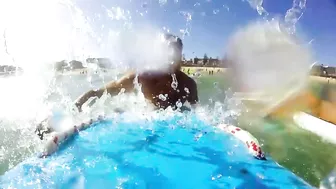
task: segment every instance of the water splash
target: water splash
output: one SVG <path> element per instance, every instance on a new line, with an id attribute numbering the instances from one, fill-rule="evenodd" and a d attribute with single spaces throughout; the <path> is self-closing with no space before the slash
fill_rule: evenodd
<path id="1" fill-rule="evenodd" d="M 306 4 L 307 0 L 293 0 L 292 7 L 287 10 L 284 16 L 283 21 L 285 22 L 281 23 L 285 28 L 286 31 L 291 34 L 295 34 L 296 30 L 296 26 L 301 17 L 302 17 L 306 7 Z M 260 16 L 264 16 L 262 17 L 267 20 L 271 20 L 275 18 L 269 17 L 270 15 L 267 11 L 263 6 L 263 0 L 247 0 L 247 1 L 252 8 L 256 10 Z"/>
<path id="2" fill-rule="evenodd" d="M 227 12 L 231 11 L 230 10 L 229 6 L 225 5 L 223 5 L 223 8 L 226 9 Z"/>
<path id="3" fill-rule="evenodd" d="M 291 35 L 281 29 L 281 25 L 279 20 L 274 20 L 270 21 L 266 21 L 254 22 L 234 34 L 229 41 L 227 49 L 227 58 L 232 63 L 236 78 L 235 83 L 238 91 L 248 94 L 259 94 L 265 103 L 269 105 L 278 101 L 293 89 L 303 87 L 309 74 L 310 65 L 314 62 L 310 53 L 310 49 L 304 46 L 298 35 L 296 36 Z M 271 98 L 268 100 L 264 98 L 266 96 Z"/>
<path id="4" fill-rule="evenodd" d="M 26 157 L 39 150 L 41 141 L 37 140 L 33 130 L 38 120 L 48 114 L 51 104 L 48 102 L 50 97 L 58 93 L 55 84 L 55 75 L 53 68 L 52 62 L 61 60 L 65 58 L 82 58 L 84 51 L 89 52 L 87 39 L 91 36 L 93 32 L 81 10 L 76 7 L 71 1 L 48 1 L 34 0 L 29 2 L 16 0 L 12 1 L 0 1 L 0 32 L 5 33 L 3 46 L 0 46 L 0 59 L 3 64 L 17 65 L 24 69 L 24 74 L 20 76 L 8 78 L 1 78 L 1 89 L 0 104 L 1 119 L 0 130 L 1 135 L 0 145 L 2 146 L 0 154 L 5 154 L 2 158 L 0 168 L 1 173 Z M 61 100 L 57 103 L 69 103 L 63 96 L 67 96 L 62 93 Z"/>
<path id="5" fill-rule="evenodd" d="M 194 7 L 199 7 L 201 4 L 198 2 L 197 1 L 194 5 Z"/>
<path id="6" fill-rule="evenodd" d="M 217 14 L 221 11 L 219 9 L 215 9 L 214 11 L 213 9 L 213 14 Z"/>
<path id="7" fill-rule="evenodd" d="M 175 90 L 176 90 L 178 86 L 178 82 L 175 74 L 173 74 L 171 75 L 172 79 L 171 87 Z"/>
<path id="8" fill-rule="evenodd" d="M 247 1 L 253 9 L 257 10 L 258 14 L 261 16 L 267 16 L 270 14 L 264 9 L 263 4 L 263 0 L 247 0 Z"/>
<path id="9" fill-rule="evenodd" d="M 192 25 L 192 13 L 185 11 L 180 11 L 179 14 L 183 16 L 186 21 L 186 23 L 185 28 L 180 30 L 181 35 L 182 33 L 182 38 L 186 37 L 184 36 L 189 36 L 191 31 Z"/>
<path id="10" fill-rule="evenodd" d="M 39 0 L 26 1 L 14 0 L 0 2 L 0 32 L 5 31 L 5 49 L 0 49 L 0 60 L 11 63 L 11 61 L 25 69 L 25 75 L 5 81 L 0 81 L 2 89 L 0 101 L 1 105 L 0 110 L 1 115 L 0 132 L 1 146 L 5 146 L 0 149 L 0 173 L 39 150 L 41 143 L 32 131 L 39 119 L 48 114 L 62 113 L 59 117 L 76 115 L 74 122 L 102 114 L 114 115 L 117 108 L 126 109 L 134 113 L 133 119 L 139 119 L 146 112 L 152 108 L 146 103 L 141 93 L 129 96 L 124 94 L 114 97 L 105 94 L 97 103 L 80 115 L 72 111 L 73 102 L 83 91 L 99 87 L 107 81 L 115 79 L 118 73 L 107 76 L 98 73 L 98 78 L 92 74 L 98 70 L 96 66 L 89 67 L 89 77 L 75 74 L 66 76 L 55 74 L 51 63 L 57 61 L 65 59 L 71 60 L 75 59 L 84 61 L 88 57 L 108 57 L 118 66 L 141 70 L 155 67 L 159 69 L 167 65 L 164 59 L 166 50 L 159 47 L 159 40 L 153 40 L 153 36 L 159 36 L 159 29 L 144 25 L 143 30 L 135 30 L 132 21 L 136 16 L 146 16 L 148 3 L 142 4 L 142 11 L 133 12 L 120 6 L 101 6 L 102 14 L 88 12 L 80 6 L 81 1 L 61 0 L 53 0 L 49 1 Z M 199 117 L 214 124 L 231 117 L 235 118 L 239 115 L 236 110 L 237 102 L 230 100 L 229 94 L 224 102 L 215 102 L 210 109 L 215 109 L 210 113 L 217 116 L 209 116 L 209 108 L 203 107 L 196 109 Z M 181 11 L 179 13 L 186 23 L 181 32 L 183 37 L 191 35 L 193 11 Z M 267 13 L 262 7 L 262 1 L 249 1 L 250 5 L 255 7 L 259 14 Z M 146 115 L 146 119 L 150 119 L 150 116 L 168 116 L 176 113 L 167 109 L 163 114 L 154 113 Z M 108 28 L 102 23 L 107 20 L 113 22 L 114 28 Z M 169 4 L 167 0 L 156 0 L 162 6 Z M 136 61 L 140 57 L 148 62 L 145 63 Z M 201 3 L 195 3 L 194 8 L 200 7 Z M 141 86 L 136 84 L 138 91 L 141 91 Z M 232 111 L 226 111 L 229 105 Z M 224 6 L 228 11 L 230 7 Z"/>
<path id="11" fill-rule="evenodd" d="M 162 6 L 164 6 L 167 2 L 169 0 L 159 0 L 159 4 Z"/>
<path id="12" fill-rule="evenodd" d="M 293 0 L 292 7 L 288 10 L 283 18 L 279 17 L 273 18 L 263 7 L 263 0 L 247 0 L 251 7 L 255 9 L 264 19 L 265 23 L 259 22 L 245 28 L 250 32 L 237 32 L 240 37 L 245 38 L 246 36 L 247 41 L 237 40 L 233 44 L 240 44 L 238 48 L 243 48 L 239 50 L 231 43 L 228 48 L 232 48 L 236 50 L 229 49 L 230 52 L 240 52 L 233 57 L 229 57 L 236 70 L 240 70 L 237 76 L 235 85 L 238 86 L 240 92 L 244 91 L 244 96 L 255 94 L 253 98 L 261 100 L 267 104 L 266 109 L 270 108 L 284 100 L 289 96 L 299 91 L 306 85 L 309 72 L 311 66 L 314 62 L 309 48 L 305 46 L 301 38 L 300 34 L 296 33 L 296 27 L 305 10 L 306 0 Z M 244 56 L 243 60 L 235 59 L 240 56 Z M 251 38 L 261 40 L 252 42 Z M 276 78 L 282 78 L 278 82 Z M 288 50 L 293 48 L 293 52 Z M 245 37 L 241 36 L 246 35 Z"/>
<path id="13" fill-rule="evenodd" d="M 285 16 L 285 21 L 288 32 L 294 34 L 296 31 L 296 25 L 301 17 L 302 17 L 306 7 L 306 0 L 294 0 L 293 3 L 292 8 L 288 9 Z"/>

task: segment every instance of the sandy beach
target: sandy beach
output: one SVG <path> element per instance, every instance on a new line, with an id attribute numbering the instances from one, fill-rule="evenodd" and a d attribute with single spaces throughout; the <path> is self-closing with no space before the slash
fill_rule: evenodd
<path id="1" fill-rule="evenodd" d="M 315 81 L 323 83 L 328 83 L 328 82 L 333 85 L 336 85 L 336 79 L 332 78 L 329 78 L 317 76 L 310 76 L 311 81 Z"/>

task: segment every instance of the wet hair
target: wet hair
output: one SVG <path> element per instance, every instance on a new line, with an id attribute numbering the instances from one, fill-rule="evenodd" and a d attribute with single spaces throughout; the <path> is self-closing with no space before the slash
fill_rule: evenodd
<path id="1" fill-rule="evenodd" d="M 164 35 L 164 39 L 167 41 L 169 46 L 172 47 L 172 48 L 180 53 L 182 53 L 183 48 L 183 44 L 181 39 L 178 37 L 174 35 L 169 33 L 165 33 Z"/>
<path id="2" fill-rule="evenodd" d="M 178 63 L 179 64 L 182 59 L 182 55 L 183 45 L 182 40 L 178 37 L 174 35 L 169 33 L 165 33 L 163 36 L 165 41 L 166 41 L 169 47 L 173 49 L 174 53 L 172 59 L 174 63 Z"/>

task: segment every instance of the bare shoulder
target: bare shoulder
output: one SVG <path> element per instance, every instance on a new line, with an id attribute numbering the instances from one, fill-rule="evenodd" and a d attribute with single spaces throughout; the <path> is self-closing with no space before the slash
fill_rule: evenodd
<path id="1" fill-rule="evenodd" d="M 121 83 L 122 83 L 126 81 L 133 81 L 135 79 L 136 75 L 134 72 L 130 71 L 131 72 L 127 72 L 116 82 Z"/>
<path id="2" fill-rule="evenodd" d="M 108 92 L 113 92 L 121 90 L 123 88 L 127 91 L 129 91 L 133 89 L 133 82 L 136 76 L 137 75 L 133 72 L 126 72 L 121 78 L 116 81 L 112 81 L 106 85 Z"/>

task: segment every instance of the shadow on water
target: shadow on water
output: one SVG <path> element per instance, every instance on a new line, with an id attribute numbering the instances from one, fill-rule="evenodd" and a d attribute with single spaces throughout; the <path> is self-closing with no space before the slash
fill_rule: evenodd
<path id="1" fill-rule="evenodd" d="M 104 157 L 110 158 L 117 163 L 120 170 L 130 175 L 136 175 L 146 184 L 146 188 L 170 188 L 175 185 L 168 178 L 156 168 L 149 168 L 138 165 L 126 160 L 124 156 L 128 153 L 133 153 L 137 151 L 144 151 L 171 159 L 178 159 L 184 161 L 192 161 L 204 164 L 212 165 L 216 167 L 212 174 L 213 175 L 221 175 L 221 178 L 234 178 L 239 179 L 241 183 L 235 188 L 278 188 L 271 185 L 281 186 L 283 188 L 287 188 L 292 187 L 294 183 L 297 186 L 306 186 L 294 178 L 289 176 L 288 180 L 292 181 L 292 183 L 284 182 L 283 183 L 270 179 L 257 177 L 259 176 L 249 171 L 249 169 L 253 167 L 258 166 L 265 171 L 270 171 L 276 169 L 283 169 L 275 164 L 271 164 L 267 162 L 257 164 L 252 164 L 245 162 L 233 161 L 223 156 L 223 151 L 218 151 L 208 147 L 191 147 L 196 154 L 199 154 L 203 157 L 199 157 L 192 155 L 188 156 L 180 154 L 173 154 L 169 149 L 157 144 L 159 142 L 160 136 L 156 134 L 148 136 L 145 139 L 127 143 L 131 148 L 112 152 L 91 151 L 92 154 L 103 154 Z M 215 179 L 217 180 L 209 184 L 213 188 L 233 187 L 227 179 Z M 185 146 L 189 146 L 189 144 L 173 141 L 168 143 Z M 162 152 L 163 150 L 169 153 Z M 124 183 L 128 185 L 131 183 Z"/>

